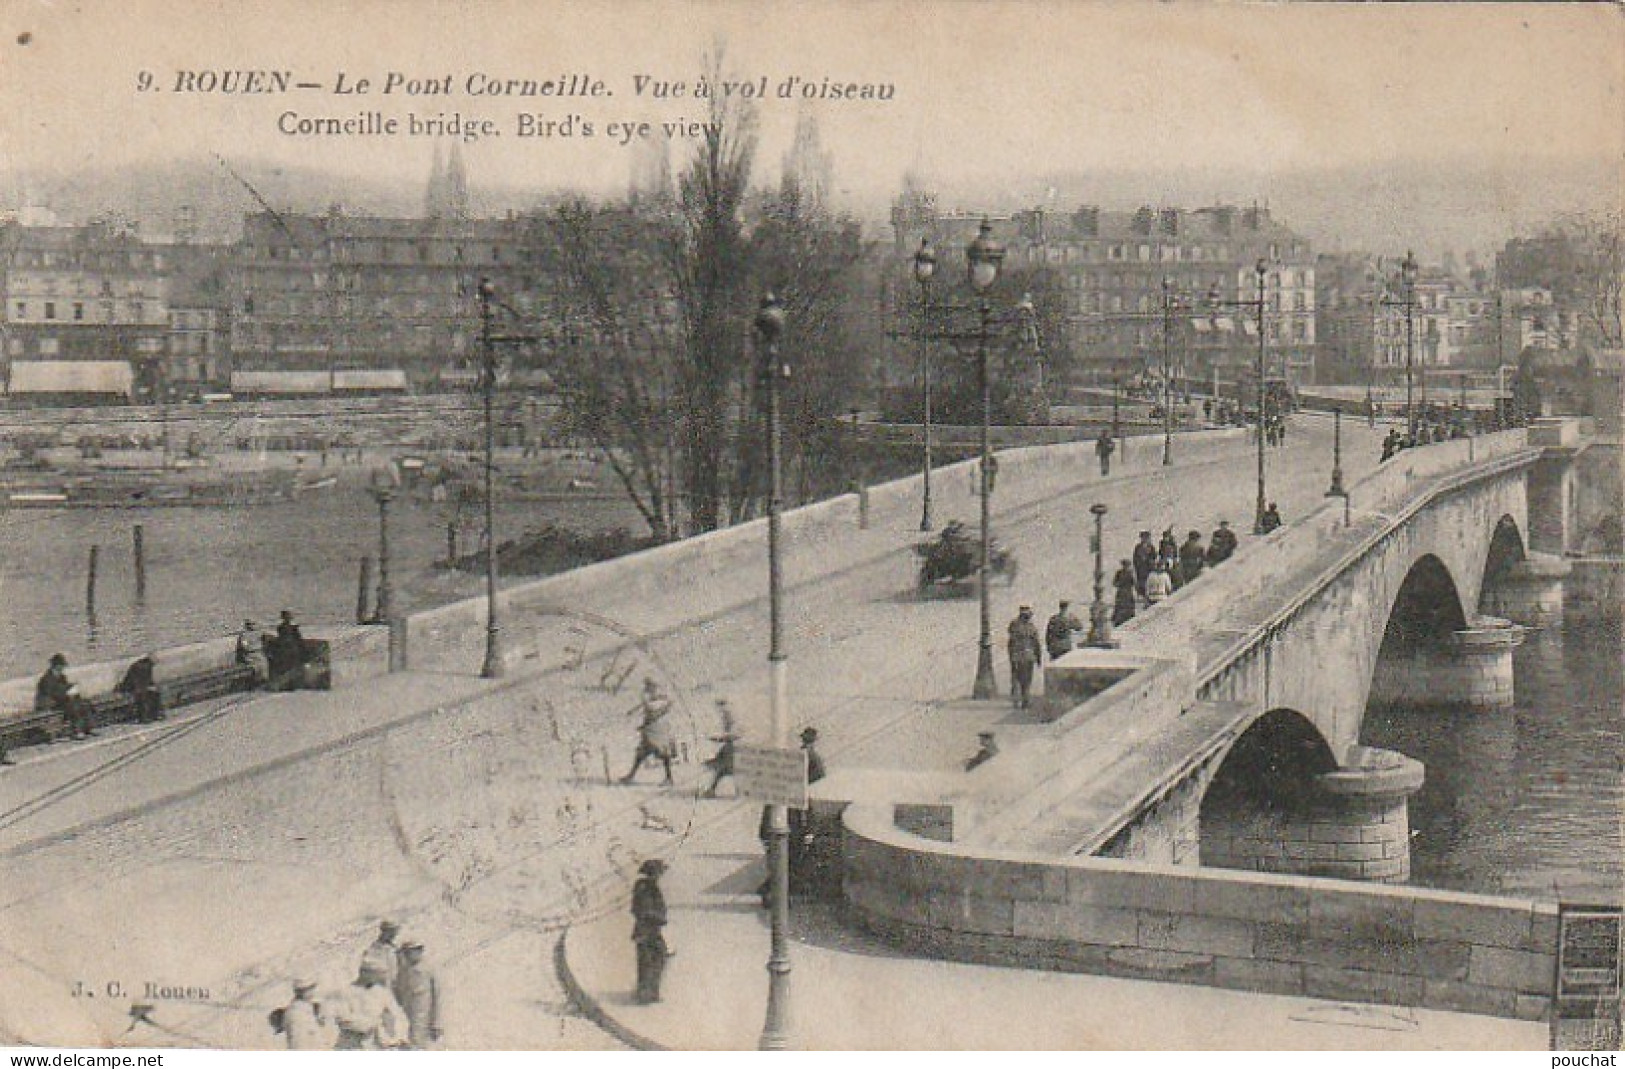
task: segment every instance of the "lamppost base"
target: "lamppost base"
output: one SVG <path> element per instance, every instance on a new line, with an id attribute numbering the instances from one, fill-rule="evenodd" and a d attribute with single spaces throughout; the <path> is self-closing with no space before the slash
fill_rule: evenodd
<path id="1" fill-rule="evenodd" d="M 1110 616 L 1110 610 L 1102 601 L 1091 604 L 1090 613 L 1090 628 L 1083 644 L 1088 648 L 1109 649 L 1118 648 L 1119 644 L 1113 637 Z"/>
<path id="2" fill-rule="evenodd" d="M 1331 497 L 1337 497 L 1346 496 L 1341 469 L 1333 469 L 1331 485 L 1324 496 Z"/>
<path id="3" fill-rule="evenodd" d="M 977 670 L 973 687 L 972 697 L 976 700 L 989 700 L 997 697 L 997 684 L 993 666 L 991 647 L 984 645 L 979 650 Z"/>
<path id="4" fill-rule="evenodd" d="M 482 678 L 493 679 L 502 678 L 505 673 L 505 665 L 501 647 L 499 630 L 493 627 L 487 630 L 487 636 L 485 656 L 480 672 Z"/>

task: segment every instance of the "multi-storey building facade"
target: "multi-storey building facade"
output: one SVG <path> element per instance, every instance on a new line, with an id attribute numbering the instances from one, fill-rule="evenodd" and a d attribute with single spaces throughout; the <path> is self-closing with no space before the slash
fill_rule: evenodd
<path id="1" fill-rule="evenodd" d="M 1319 336 L 1322 342 L 1322 365 L 1330 382 L 1394 382 L 1409 363 L 1413 374 L 1494 366 L 1498 361 L 1498 296 L 1438 268 L 1420 266 L 1408 303 L 1399 258 L 1358 253 L 1320 257 L 1318 275 Z"/>
<path id="2" fill-rule="evenodd" d="M 325 215 L 256 214 L 245 218 L 244 233 L 228 272 L 233 367 L 240 370 L 401 369 L 418 382 L 435 379 L 442 370 L 465 366 L 475 359 L 479 332 L 478 280 L 486 276 L 517 301 L 532 288 L 513 284 L 533 273 L 534 259 L 523 220 L 410 219 L 351 216 L 333 210 Z"/>
<path id="3" fill-rule="evenodd" d="M 1228 380 L 1247 374 L 1258 358 L 1257 261 L 1266 265 L 1263 287 L 1266 375 L 1312 382 L 1316 349 L 1315 264 L 1309 242 L 1272 218 L 1268 209 L 1224 207 L 1111 210 L 1088 206 L 1069 213 L 1035 209 L 991 220 L 996 237 L 1008 247 L 1007 268 L 1046 269 L 1059 278 L 1071 350 L 1079 366 L 1118 371 L 1161 367 L 1165 326 L 1172 328 L 1166 346 L 1182 375 L 1205 379 L 1221 375 Z M 923 236 L 929 235 L 945 263 L 961 257 L 983 217 L 935 213 L 928 199 L 917 197 L 897 205 L 893 220 L 898 256 L 904 262 Z M 1174 298 L 1174 315 L 1165 317 L 1165 291 Z"/>
<path id="4" fill-rule="evenodd" d="M 143 242 L 130 231 L 95 222 L 87 226 L 33 227 L 13 224 L 0 229 L 0 266 L 2 270 L 4 351 L 7 364 L 23 361 L 124 361 L 134 369 L 137 395 L 150 395 L 161 381 L 170 325 L 168 305 L 168 255 L 166 247 Z"/>

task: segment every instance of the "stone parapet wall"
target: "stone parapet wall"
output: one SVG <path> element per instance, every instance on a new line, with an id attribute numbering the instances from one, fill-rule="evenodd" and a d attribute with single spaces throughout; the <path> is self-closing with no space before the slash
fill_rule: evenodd
<path id="1" fill-rule="evenodd" d="M 766 519 L 759 519 L 511 587 L 500 595 L 502 603 L 514 609 L 604 601 L 608 597 L 657 597 L 754 568 L 762 569 L 761 593 L 766 593 Z M 828 545 L 836 536 L 849 537 L 858 527 L 859 505 L 856 494 L 846 494 L 784 512 L 782 524 L 789 582 L 810 578 L 808 570 L 829 571 L 828 555 L 796 552 Z M 1010 487 L 1030 477 L 1076 469 L 1080 483 L 1100 479 L 1092 441 L 999 450 L 995 510 L 1012 508 Z M 485 626 L 485 599 L 477 597 L 411 615 L 404 629 L 409 649 L 440 643 Z M 881 528 L 918 520 L 922 477 L 916 474 L 867 489 L 870 527 Z M 976 459 L 933 468 L 933 493 L 939 525 L 954 517 L 954 503 L 965 509 L 961 518 L 973 522 L 975 499 L 971 491 Z M 1161 438 L 1129 438 L 1113 467 L 1146 468 L 1160 465 Z M 1181 438 L 1207 447 L 1247 445 L 1245 431 L 1235 429 L 1192 433 Z M 910 550 L 893 539 L 883 539 L 843 564 L 848 568 Z"/>
<path id="2" fill-rule="evenodd" d="M 968 852 L 957 844 L 929 841 L 896 828 L 885 807 L 853 805 L 845 813 L 844 894 L 853 915 L 864 927 L 920 953 L 944 959 L 1137 977 L 1316 998 L 1343 999 L 1538 1020 L 1547 1015 L 1555 966 L 1556 906 L 1524 900 L 1270 874 L 1141 864 L 1093 858 L 1055 859 L 1020 853 Z"/>
<path id="3" fill-rule="evenodd" d="M 330 641 L 334 687 L 386 673 L 387 669 L 387 631 L 380 627 L 349 626 L 345 627 L 305 629 L 305 638 Z M 158 683 L 201 670 L 228 666 L 234 663 L 235 637 L 217 639 L 156 650 L 157 662 L 154 678 Z M 112 692 L 136 654 L 121 659 L 68 666 L 68 676 L 85 696 Z M 37 676 L 0 682 L 0 717 L 32 711 Z M 40 664 L 40 674 L 47 666 Z"/>

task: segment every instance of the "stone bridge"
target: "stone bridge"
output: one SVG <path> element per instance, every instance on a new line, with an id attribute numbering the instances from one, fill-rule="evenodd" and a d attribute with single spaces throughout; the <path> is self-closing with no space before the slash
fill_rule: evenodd
<path id="1" fill-rule="evenodd" d="M 891 825 L 858 806 L 848 813 L 847 896 L 870 926 L 955 956 L 1051 959 L 1061 966 L 1155 975 L 1184 970 L 1199 982 L 1527 1015 L 1550 980 L 1544 906 L 1479 897 L 1460 916 L 1411 888 L 1362 893 L 1326 883 L 1342 922 L 1312 922 L 1313 909 L 1238 906 L 1286 893 L 1259 873 L 1394 885 L 1410 876 L 1406 799 L 1422 785 L 1425 769 L 1408 756 L 1362 744 L 1362 720 L 1369 700 L 1496 707 L 1514 701 L 1513 653 L 1528 628 L 1560 624 L 1568 553 L 1586 536 L 1576 476 L 1577 426 L 1553 419 L 1531 428 L 1404 452 L 1306 518 L 1282 528 L 1116 631 L 1117 649 L 1078 649 L 1046 668 L 1047 730 L 937 794 L 894 809 Z M 917 855 L 897 878 L 898 851 L 912 840 Z M 1435 907 L 1451 919 L 1420 928 L 1418 918 Z M 950 893 L 943 873 L 956 867 L 964 882 Z M 1024 878 L 988 875 L 1037 863 Z M 911 871 L 925 875 L 911 896 Z"/>

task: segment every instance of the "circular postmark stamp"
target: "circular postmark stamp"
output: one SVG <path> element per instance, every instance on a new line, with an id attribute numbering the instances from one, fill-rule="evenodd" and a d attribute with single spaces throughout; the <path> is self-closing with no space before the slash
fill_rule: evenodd
<path id="1" fill-rule="evenodd" d="M 643 859 L 670 858 L 682 848 L 694 828 L 701 787 L 693 768 L 702 763 L 710 729 L 698 722 L 690 700 L 646 638 L 616 621 L 584 612 L 551 607 L 528 610 L 507 625 L 514 668 L 510 682 L 389 735 L 383 756 L 383 779 L 398 843 L 417 866 L 440 885 L 446 903 L 460 912 L 523 927 L 551 931 L 595 917 L 622 904 Z"/>

